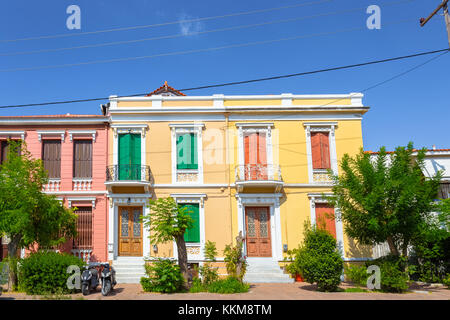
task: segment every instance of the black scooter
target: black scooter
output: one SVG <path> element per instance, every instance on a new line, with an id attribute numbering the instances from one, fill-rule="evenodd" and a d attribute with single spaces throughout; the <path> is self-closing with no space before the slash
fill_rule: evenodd
<path id="1" fill-rule="evenodd" d="M 113 289 L 114 287 L 117 283 L 115 277 L 115 271 L 113 267 L 108 264 L 110 263 L 102 263 L 101 266 L 101 271 L 100 276 L 102 284 L 101 291 L 103 296 L 107 296 Z"/>
<path id="2" fill-rule="evenodd" d="M 89 294 L 91 290 L 96 290 L 96 289 L 99 284 L 99 274 L 98 267 L 101 265 L 98 263 L 89 263 L 84 269 L 81 275 L 81 290 L 83 295 L 87 295 Z"/>

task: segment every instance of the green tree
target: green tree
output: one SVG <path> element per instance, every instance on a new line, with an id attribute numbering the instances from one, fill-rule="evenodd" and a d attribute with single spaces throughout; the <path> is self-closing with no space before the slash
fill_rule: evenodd
<path id="1" fill-rule="evenodd" d="M 17 262 L 20 248 L 30 247 L 36 244 L 40 247 L 50 247 L 62 243 L 76 235 L 76 223 L 77 217 L 71 210 L 66 208 L 53 196 L 42 193 L 43 185 L 49 181 L 41 160 L 32 158 L 24 143 L 9 140 L 9 150 L 7 159 L 0 167 L 0 234 L 6 235 L 10 241 L 8 245 L 8 259 L 10 263 L 9 284 L 9 291 L 17 286 Z"/>
<path id="2" fill-rule="evenodd" d="M 429 178 L 424 177 L 422 170 L 424 166 L 425 149 L 417 150 L 417 155 L 413 156 L 414 151 L 412 141 L 405 147 L 397 147 L 393 153 L 388 156 L 383 146 L 374 158 L 361 150 L 354 158 L 345 153 L 341 162 L 341 175 L 331 175 L 334 183 L 333 190 L 334 196 L 330 197 L 329 201 L 341 209 L 341 218 L 344 223 L 347 234 L 362 244 L 371 245 L 387 242 L 391 253 L 396 256 L 407 256 L 407 249 L 410 244 L 421 232 L 422 226 L 432 213 L 433 206 L 432 202 L 436 197 L 441 176 L 440 172 Z"/>
<path id="3" fill-rule="evenodd" d="M 179 206 L 171 196 L 167 198 L 160 198 L 156 200 L 151 200 L 149 205 L 150 211 L 150 215 L 142 217 L 144 225 L 150 232 L 150 239 L 152 244 L 157 244 L 175 240 L 177 246 L 178 262 L 181 272 L 185 280 L 185 285 L 188 286 L 188 277 L 187 252 L 184 237 L 185 231 L 193 226 L 193 220 L 189 214 L 189 209 L 183 206 Z"/>

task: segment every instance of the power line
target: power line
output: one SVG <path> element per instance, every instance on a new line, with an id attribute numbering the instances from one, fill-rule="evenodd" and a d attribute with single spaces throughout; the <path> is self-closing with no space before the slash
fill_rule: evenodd
<path id="1" fill-rule="evenodd" d="M 380 86 L 386 83 L 396 79 L 413 71 L 433 61 L 450 52 L 450 48 L 446 49 L 437 50 L 435 53 L 442 52 L 442 53 L 425 61 L 425 62 L 419 64 L 405 71 L 398 74 L 387 79 L 370 86 L 364 89 L 359 91 L 358 93 L 350 94 L 350 98 L 351 97 L 360 93 L 364 93 L 370 90 Z M 347 97 L 345 98 L 340 98 L 321 105 L 315 106 L 318 107 L 324 107 L 328 105 L 333 104 L 342 100 L 347 99 L 349 98 Z M 273 116 L 272 115 L 271 119 L 276 120 L 280 118 L 281 117 Z M 225 126 L 222 128 L 226 128 Z"/>
<path id="2" fill-rule="evenodd" d="M 85 35 L 105 33 L 121 31 L 125 31 L 141 29 L 158 27 L 184 23 L 198 22 L 203 21 L 219 19 L 238 16 L 262 13 L 274 11 L 294 8 L 301 7 L 334 1 L 332 0 L 319 0 L 321 1 L 304 2 L 293 5 L 284 6 L 271 8 L 240 12 L 223 15 L 213 16 L 200 18 L 180 20 L 162 23 L 145 25 L 134 26 L 108 29 L 86 32 L 74 33 L 60 34 L 32 37 L 14 39 L 4 40 L 0 40 L 0 43 L 5 42 L 13 42 L 33 40 L 47 39 L 68 37 L 81 36 Z"/>
<path id="3" fill-rule="evenodd" d="M 154 58 L 160 57 L 182 55 L 196 53 L 215 51 L 226 49 L 246 47 L 250 46 L 274 43 L 286 41 L 291 41 L 306 38 L 338 34 L 339 33 L 351 32 L 355 31 L 366 30 L 366 26 L 346 29 L 329 32 L 317 33 L 297 36 L 278 39 L 256 41 L 252 42 L 240 43 L 215 47 L 171 52 L 149 55 L 120 58 L 107 59 L 87 61 L 85 62 L 74 63 L 55 65 L 48 65 L 32 67 L 25 67 L 6 69 L 0 69 L 0 73 L 5 72 L 27 71 L 49 69 L 69 67 L 80 66 L 104 63 L 131 61 Z M 398 24 L 412 21 L 412 19 L 407 19 L 383 24 L 388 25 Z"/>
<path id="4" fill-rule="evenodd" d="M 230 31 L 239 30 L 275 24 L 292 22 L 323 17 L 354 12 L 359 11 L 367 7 L 358 7 L 358 8 L 322 13 L 313 15 L 294 18 L 278 20 L 274 20 L 261 23 L 242 25 L 196 32 L 191 32 L 187 34 L 183 34 L 179 33 L 170 35 L 130 40 L 108 42 L 85 45 L 47 49 L 34 50 L 28 51 L 8 52 L 0 53 L 0 56 L 12 56 L 45 53 L 56 52 L 80 49 L 93 48 L 118 45 L 138 43 L 150 41 L 170 39 L 178 38 L 188 36 L 209 34 L 212 33 Z M 396 1 L 385 4 L 384 6 L 387 6 L 411 2 L 416 0 L 404 0 L 402 1 Z"/>
<path id="5" fill-rule="evenodd" d="M 333 71 L 355 68 L 364 66 L 389 62 L 407 59 L 422 56 L 443 52 L 447 53 L 450 49 L 448 48 L 443 49 L 423 52 L 401 56 L 355 64 L 348 65 L 316 70 L 289 74 L 255 79 L 223 83 L 181 89 L 178 91 L 189 91 L 212 88 L 251 83 L 272 80 L 302 76 Z M 78 99 L 48 102 L 16 105 L 10 105 L 0 106 L 1 109 L 12 108 L 38 106 L 62 104 L 108 100 L 110 97 L 101 97 L 97 98 Z M 138 93 L 140 94 L 124 95 L 118 97 L 146 96 L 149 93 Z M 373 87 L 381 85 L 381 83 L 364 90 L 366 91 L 372 89 Z M 393 80 L 395 78 L 389 79 L 387 81 Z M 411 70 L 407 72 L 413 71 Z M 341 100 L 339 99 L 335 101 Z"/>
<path id="6" fill-rule="evenodd" d="M 28 51 L 10 52 L 0 53 L 0 56 L 11 56 L 54 52 L 71 50 L 78 49 L 92 48 L 108 46 L 127 44 L 137 43 L 149 41 L 169 39 L 179 38 L 181 37 L 206 34 L 220 32 L 237 30 L 268 25 L 282 23 L 292 22 L 314 18 L 346 13 L 359 10 L 362 8 L 358 8 L 354 9 L 326 13 L 303 17 L 280 20 L 276 20 L 260 23 L 223 28 L 215 29 L 204 31 L 192 32 L 188 34 L 179 34 L 181 33 L 156 37 L 147 38 L 131 40 L 109 42 L 94 44 L 59 48 Z"/>

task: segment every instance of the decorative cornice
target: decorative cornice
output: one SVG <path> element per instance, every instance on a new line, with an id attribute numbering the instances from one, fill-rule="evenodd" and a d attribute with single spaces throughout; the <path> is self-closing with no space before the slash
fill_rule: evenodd
<path id="1" fill-rule="evenodd" d="M 64 142 L 65 138 L 65 131 L 63 130 L 56 130 L 50 131 L 50 130 L 48 131 L 37 131 L 38 137 L 38 139 L 41 143 L 42 139 L 42 136 L 56 136 L 60 135 L 61 137 L 61 141 Z"/>
<path id="2" fill-rule="evenodd" d="M 0 137 L 3 136 L 16 136 L 20 135 L 21 139 L 24 140 L 25 138 L 25 131 L 0 131 Z"/>
<path id="3" fill-rule="evenodd" d="M 69 133 L 69 137 L 71 142 L 73 141 L 73 136 L 75 135 L 77 136 L 82 135 L 86 136 L 84 135 L 92 136 L 92 139 L 94 143 L 96 140 L 96 135 L 97 131 L 95 130 L 69 130 L 68 133 Z"/>

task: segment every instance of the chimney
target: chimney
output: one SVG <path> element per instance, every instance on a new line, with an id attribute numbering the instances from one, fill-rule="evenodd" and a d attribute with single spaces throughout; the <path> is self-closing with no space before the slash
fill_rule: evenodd
<path id="1" fill-rule="evenodd" d="M 434 150 L 436 150 L 436 145 L 433 145 L 432 148 Z"/>

